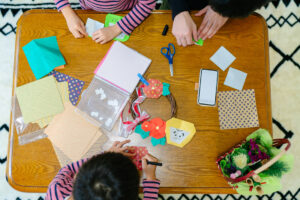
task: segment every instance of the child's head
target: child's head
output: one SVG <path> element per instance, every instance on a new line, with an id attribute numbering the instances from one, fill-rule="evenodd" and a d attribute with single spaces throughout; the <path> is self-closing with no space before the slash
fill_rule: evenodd
<path id="1" fill-rule="evenodd" d="M 73 189 L 73 198 L 76 200 L 134 200 L 138 199 L 139 175 L 138 171 L 136 167 L 132 161 L 127 157 L 119 153 L 114 153 L 110 152 L 95 156 L 82 165 L 76 177 Z"/>
<path id="2" fill-rule="evenodd" d="M 209 4 L 212 8 L 213 10 L 226 17 L 246 17 L 256 10 L 260 8 L 267 3 L 271 1 L 269 0 L 209 0 Z"/>

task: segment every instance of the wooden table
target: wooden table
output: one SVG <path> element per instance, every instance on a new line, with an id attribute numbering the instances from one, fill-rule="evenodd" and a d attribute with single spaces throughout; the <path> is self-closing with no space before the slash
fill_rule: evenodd
<path id="1" fill-rule="evenodd" d="M 251 128 L 231 130 L 219 130 L 219 124 L 217 107 L 203 107 L 196 104 L 197 92 L 194 88 L 195 84 L 198 80 L 200 68 L 219 69 L 209 59 L 220 46 L 224 46 L 237 58 L 231 66 L 243 71 L 248 74 L 244 89 L 255 89 L 260 127 L 268 129 L 272 134 L 271 117 L 270 84 L 267 25 L 261 16 L 253 15 L 245 19 L 237 19 L 231 20 L 211 39 L 205 41 L 202 47 L 196 45 L 185 48 L 177 46 L 175 39 L 171 33 L 171 13 L 167 11 L 158 11 L 153 14 L 133 32 L 129 40 L 125 44 L 153 60 L 145 76 L 149 78 L 155 78 L 171 84 L 171 91 L 175 97 L 178 105 L 178 112 L 177 117 L 195 124 L 197 132 L 192 141 L 182 149 L 174 146 L 169 145 L 152 149 L 152 153 L 163 161 L 164 166 L 158 169 L 157 176 L 161 181 L 160 193 L 235 193 L 224 180 L 215 163 L 216 158 L 241 141 L 257 128 Z M 102 45 L 94 43 L 91 38 L 75 39 L 69 32 L 64 19 L 60 13 L 54 10 L 32 10 L 24 14 L 18 22 L 15 50 L 15 63 L 14 67 L 13 96 L 16 87 L 35 80 L 34 76 L 21 48 L 33 39 L 57 35 L 59 47 L 67 62 L 66 68 L 62 72 L 86 81 L 85 89 L 94 76 L 94 70 L 113 42 Z M 11 186 L 18 190 L 28 192 L 46 192 L 48 185 L 59 169 L 59 164 L 49 139 L 43 139 L 23 146 L 18 144 L 18 137 L 12 120 L 11 120 L 8 152 L 7 177 Z M 168 64 L 166 58 L 160 54 L 160 47 L 166 46 L 170 42 L 175 43 L 176 53 L 174 60 L 174 77 L 170 77 Z M 152 116 L 160 116 L 168 112 L 167 102 L 161 99 L 161 103 L 147 101 L 144 105 L 148 109 Z M 89 17 L 104 22 L 105 14 L 83 11 L 77 11 L 84 22 Z M 219 70 L 219 91 L 233 90 L 223 84 L 227 73 Z M 167 36 L 160 35 L 166 23 L 170 26 Z M 194 17 L 195 22 L 199 25 L 202 19 Z M 127 13 L 119 13 L 123 15 Z"/>

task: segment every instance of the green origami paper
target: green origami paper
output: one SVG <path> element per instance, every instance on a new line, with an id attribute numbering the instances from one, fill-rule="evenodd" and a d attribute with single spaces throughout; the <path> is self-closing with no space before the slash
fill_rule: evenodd
<path id="1" fill-rule="evenodd" d="M 166 143 L 166 137 L 160 138 L 161 139 L 157 139 L 153 137 L 151 138 L 151 142 L 153 146 L 157 146 L 158 144 L 163 145 L 167 144 Z"/>
<path id="2" fill-rule="evenodd" d="M 142 125 L 141 124 L 137 126 L 136 125 L 135 132 L 136 133 L 140 135 L 141 135 L 142 139 L 144 139 L 148 137 L 150 133 L 150 131 L 147 132 L 142 129 Z"/>
<path id="3" fill-rule="evenodd" d="M 198 45 L 203 46 L 204 41 L 200 38 L 198 41 L 193 40 L 197 46 Z"/>
<path id="4" fill-rule="evenodd" d="M 104 27 L 108 27 L 114 25 L 120 20 L 124 17 L 112 14 L 107 14 L 106 17 Z M 124 42 L 128 40 L 130 36 L 125 34 L 126 33 L 121 33 L 120 35 L 115 38 L 114 39 L 114 40 Z"/>
<path id="5" fill-rule="evenodd" d="M 170 84 L 166 83 L 163 82 L 163 90 L 162 95 L 165 96 L 170 95 L 170 89 L 169 91 Z"/>
<path id="6" fill-rule="evenodd" d="M 59 49 L 57 41 L 56 36 L 51 36 L 53 37 L 42 38 L 33 40 L 23 47 L 23 50 L 30 66 L 37 80 L 38 79 L 39 79 L 51 72 L 54 68 L 63 65 L 67 64 L 66 63 Z"/>

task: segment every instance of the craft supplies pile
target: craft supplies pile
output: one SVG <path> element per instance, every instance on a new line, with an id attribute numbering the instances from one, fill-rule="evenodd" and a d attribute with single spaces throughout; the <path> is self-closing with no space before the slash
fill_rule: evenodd
<path id="1" fill-rule="evenodd" d="M 182 148 L 191 142 L 196 132 L 196 128 L 193 123 L 176 118 L 178 106 L 172 92 L 172 85 L 154 78 L 148 79 L 143 76 L 151 64 L 152 60 L 122 43 L 129 39 L 128 35 L 120 34 L 113 43 L 94 71 L 94 76 L 87 88 L 83 91 L 85 82 L 76 77 L 76 74 L 68 75 L 58 71 L 68 67 L 58 45 L 56 36 L 32 40 L 22 48 L 34 75 L 37 80 L 17 87 L 15 91 L 16 96 L 15 101 L 14 122 L 19 138 L 19 144 L 23 145 L 47 137 L 51 142 L 61 166 L 65 165 L 83 158 L 88 158 L 101 152 L 104 145 L 114 136 L 129 138 L 135 134 L 142 139 L 149 140 L 154 148 L 159 145 L 163 146 L 167 144 Z M 280 189 L 280 177 L 292 167 L 292 156 L 283 154 L 275 147 L 279 144 L 277 139 L 273 141 L 267 130 L 259 129 L 247 137 L 246 141 L 219 158 L 217 164 L 225 178 L 236 191 L 243 194 L 258 194 L 269 193 Z M 218 91 L 219 70 L 201 69 L 198 83 L 196 87 L 198 91 L 197 102 L 200 106 L 217 106 L 220 129 L 233 129 L 259 127 L 258 117 L 254 89 L 242 90 L 248 74 L 230 67 L 223 85 L 236 89 L 231 91 Z M 170 105 L 169 118 L 165 121 L 159 116 L 153 116 L 144 110 L 142 106 L 144 101 L 151 99 L 158 100 L 165 97 Z M 226 69 L 237 59 L 222 45 L 210 59 L 214 63 L 225 73 Z M 114 25 L 121 17 L 108 13 L 104 24 L 89 18 L 86 23 L 86 29 L 90 37 L 97 30 L 101 28 Z M 170 42 L 168 47 L 162 47 L 161 54 L 169 60 L 170 78 L 176 78 L 176 65 L 173 67 L 173 57 L 175 53 L 175 46 Z M 137 154 L 132 158 L 138 169 L 142 169 L 140 161 L 151 149 L 145 147 L 141 141 L 139 146 L 134 147 Z M 203 40 L 198 40 L 196 44 L 203 46 Z"/>

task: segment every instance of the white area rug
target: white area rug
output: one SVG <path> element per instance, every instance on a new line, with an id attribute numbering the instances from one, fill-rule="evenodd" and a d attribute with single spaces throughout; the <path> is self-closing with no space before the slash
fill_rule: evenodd
<path id="1" fill-rule="evenodd" d="M 300 146 L 296 143 L 300 141 L 300 75 L 300 0 L 276 0 L 266 6 L 258 11 L 266 19 L 269 29 L 270 51 L 271 90 L 272 98 L 273 129 L 275 138 L 291 138 L 292 144 L 291 152 L 293 152 L 295 157 L 295 163 L 294 170 L 283 178 L 283 190 L 272 195 L 259 197 L 255 196 L 246 197 L 239 195 L 208 195 L 204 194 L 186 195 L 182 194 L 174 195 L 161 195 L 160 199 L 176 200 L 201 199 L 210 200 L 214 199 L 219 200 L 224 199 L 228 200 L 235 199 L 245 199 L 249 200 L 258 199 L 289 199 L 293 200 L 300 199 Z M 10 114 L 11 98 L 11 92 L 13 65 L 16 23 L 22 13 L 28 9 L 55 8 L 54 2 L 47 0 L 0 0 L 0 103 L 0 200 L 40 200 L 44 199 L 44 194 L 22 193 L 11 188 L 7 183 L 5 175 L 8 135 L 8 127 Z M 71 1 L 73 7 L 79 8 L 78 1 Z"/>

